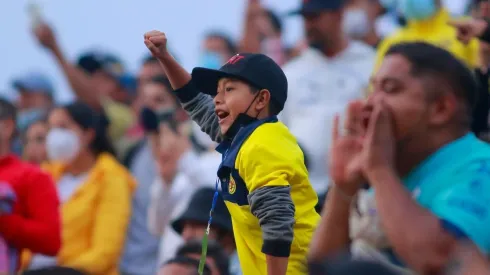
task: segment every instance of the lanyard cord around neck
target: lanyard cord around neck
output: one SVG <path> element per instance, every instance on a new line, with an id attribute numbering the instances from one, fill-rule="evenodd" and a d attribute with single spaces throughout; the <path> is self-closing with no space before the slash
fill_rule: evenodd
<path id="1" fill-rule="evenodd" d="M 202 240 L 202 251 L 200 260 L 199 265 L 198 273 L 201 275 L 203 274 L 204 268 L 206 261 L 207 252 L 208 238 L 210 232 L 210 228 L 212 221 L 212 215 L 214 211 L 216 204 L 217 198 L 219 195 L 218 188 L 218 184 L 219 180 L 217 177 L 215 187 L 215 191 L 212 202 L 211 209 L 209 214 L 209 218 L 205 234 Z"/>

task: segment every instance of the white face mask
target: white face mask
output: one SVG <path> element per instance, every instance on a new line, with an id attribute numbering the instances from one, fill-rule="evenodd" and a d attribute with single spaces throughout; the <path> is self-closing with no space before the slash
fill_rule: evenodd
<path id="1" fill-rule="evenodd" d="M 349 9 L 344 13 L 344 18 L 343 25 L 344 31 L 349 37 L 354 38 L 361 38 L 365 36 L 369 31 L 369 19 L 366 11 L 359 8 Z"/>
<path id="2" fill-rule="evenodd" d="M 46 140 L 46 147 L 48 158 L 53 161 L 57 161 L 65 163 L 69 163 L 76 157 L 79 152 L 80 148 L 80 141 L 77 135 L 73 131 L 66 129 L 58 128 L 54 128 L 49 131 Z"/>

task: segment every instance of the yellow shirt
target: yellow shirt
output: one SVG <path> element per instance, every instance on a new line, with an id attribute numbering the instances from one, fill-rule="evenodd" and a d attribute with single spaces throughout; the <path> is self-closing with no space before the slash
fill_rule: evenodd
<path id="1" fill-rule="evenodd" d="M 384 57 L 389 48 L 394 45 L 399 43 L 421 41 L 433 44 L 443 48 L 447 50 L 463 61 L 471 68 L 477 67 L 479 62 L 478 49 L 478 40 L 474 39 L 466 45 L 460 42 L 457 38 L 457 34 L 455 28 L 448 25 L 448 21 L 450 20 L 450 15 L 445 9 L 441 9 L 436 15 L 426 20 L 420 21 L 409 21 L 407 26 L 401 29 L 391 36 L 385 38 L 379 46 L 376 59 L 375 72 L 379 67 Z"/>
<path id="2" fill-rule="evenodd" d="M 283 123 L 276 121 L 259 125 L 246 139 L 238 150 L 233 153 L 233 144 L 228 151 L 236 155 L 229 183 L 222 186 L 223 190 L 223 197 L 231 215 L 239 260 L 244 275 L 254 275 L 267 274 L 266 254 L 262 253 L 263 240 L 261 227 L 258 219 L 251 211 L 247 196 L 259 188 L 278 186 L 289 186 L 291 196 L 295 209 L 294 239 L 291 245 L 287 275 L 307 274 L 307 266 L 306 259 L 311 239 L 320 218 L 314 208 L 317 203 L 318 198 L 308 179 L 308 173 L 304 163 L 304 156 L 294 137 Z M 222 179 L 225 175 L 221 167 L 218 174 Z M 221 166 L 226 165 L 225 159 Z"/>
<path id="3" fill-rule="evenodd" d="M 117 162 L 115 158 L 107 154 L 101 154 L 98 158 L 96 164 L 90 171 L 87 179 L 61 207 L 62 219 L 62 246 L 57 256 L 57 261 L 60 266 L 70 267 L 84 271 L 89 274 L 112 275 L 117 275 L 119 259 L 123 249 L 131 213 L 131 204 L 132 194 L 136 187 L 136 183 L 127 170 Z M 47 164 L 42 167 L 50 173 L 56 183 L 63 175 L 64 167 L 59 164 Z M 27 251 L 23 256 L 22 267 L 27 267 L 30 261 L 31 254 Z"/>

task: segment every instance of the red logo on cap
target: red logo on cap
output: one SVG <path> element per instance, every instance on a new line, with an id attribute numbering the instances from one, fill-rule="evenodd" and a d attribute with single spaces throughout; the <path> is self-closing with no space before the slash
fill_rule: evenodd
<path id="1" fill-rule="evenodd" d="M 245 58 L 245 57 L 238 54 L 236 54 L 236 55 L 230 58 L 226 63 L 227 64 L 235 65 L 237 62 Z"/>

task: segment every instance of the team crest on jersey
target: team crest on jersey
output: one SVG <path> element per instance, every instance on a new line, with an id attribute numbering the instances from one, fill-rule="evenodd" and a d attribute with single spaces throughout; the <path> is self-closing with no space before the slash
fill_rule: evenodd
<path id="1" fill-rule="evenodd" d="M 228 190 L 229 194 L 234 194 L 236 191 L 236 185 L 235 181 L 231 175 L 230 176 L 230 180 L 228 186 Z"/>

